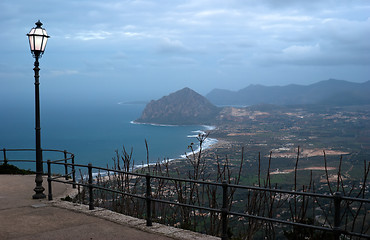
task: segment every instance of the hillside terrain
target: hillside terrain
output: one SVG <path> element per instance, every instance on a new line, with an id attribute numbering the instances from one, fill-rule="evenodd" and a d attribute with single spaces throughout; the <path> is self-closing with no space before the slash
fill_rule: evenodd
<path id="1" fill-rule="evenodd" d="M 355 92 L 352 84 L 344 81 L 330 80 L 309 86 L 313 98 L 304 100 L 308 89 L 303 86 L 293 85 L 289 87 L 281 87 L 269 92 L 277 99 L 271 103 L 261 103 L 245 107 L 227 106 L 218 108 L 193 90 L 186 88 L 149 103 L 138 121 L 149 123 L 172 124 L 212 124 L 217 127 L 204 135 L 198 135 L 198 142 L 204 144 L 208 137 L 219 140 L 212 147 L 173 161 L 165 161 L 152 168 L 154 174 L 218 182 L 225 181 L 229 183 L 270 188 L 279 188 L 301 192 L 311 192 L 329 194 L 339 190 L 344 196 L 361 196 L 368 199 L 370 187 L 366 182 L 370 171 L 370 104 L 366 105 L 366 84 L 358 84 Z M 270 200 L 263 200 L 266 195 L 265 191 L 260 195 L 256 192 L 230 191 L 232 209 L 243 212 L 247 209 L 257 215 L 267 216 L 274 212 L 276 219 L 296 219 L 301 216 L 302 222 L 312 218 L 314 225 L 327 223 L 326 217 L 328 212 L 332 212 L 332 202 L 315 198 L 309 205 L 306 198 L 296 201 L 297 198 L 286 194 L 272 194 Z M 172 186 L 164 184 L 166 195 L 173 192 L 177 202 L 179 196 L 183 197 L 180 202 L 188 202 L 204 201 L 208 196 L 209 203 L 217 202 L 217 197 L 221 196 L 216 188 L 193 188 L 189 187 L 189 196 L 184 195 L 183 186 Z M 363 223 L 369 223 L 366 206 L 353 205 L 345 211 L 352 209 L 347 216 L 355 216 L 352 227 L 363 224 L 357 219 L 363 219 Z M 234 233 L 242 234 L 243 218 L 229 218 Z M 187 219 L 194 219 L 194 223 L 200 222 L 204 216 L 201 211 Z M 289 233 L 281 229 L 276 231 L 277 236 L 295 236 L 294 231 Z M 301 89 L 299 95 L 289 94 L 292 89 Z M 257 89 L 269 88 L 260 86 L 255 88 L 255 96 L 261 93 Z M 195 144 L 190 142 L 189 149 L 196 149 Z M 297 104 L 280 104 L 290 100 Z M 220 95 L 219 101 L 227 99 Z M 363 232 L 369 232 L 369 228 L 365 230 L 357 230 Z M 345 88 L 347 95 L 342 95 Z M 263 224 L 255 229 L 262 229 Z M 263 206 L 268 206 L 267 212 Z"/>
<path id="2" fill-rule="evenodd" d="M 261 152 L 263 157 L 267 157 L 270 152 L 273 160 L 271 164 L 271 170 L 289 172 L 294 164 L 297 147 L 301 146 L 301 157 L 306 159 L 301 166 L 306 169 L 316 169 L 313 174 L 318 182 L 322 175 L 323 155 L 325 150 L 328 162 L 334 173 L 341 155 L 343 159 L 342 169 L 347 171 L 348 179 L 356 178 L 363 167 L 363 160 L 370 159 L 370 105 L 364 105 L 365 101 L 353 106 L 355 97 L 361 98 L 365 95 L 350 95 L 342 96 L 334 101 L 334 105 L 328 104 L 328 100 L 321 100 L 313 92 L 320 92 L 322 99 L 324 98 L 324 90 L 330 88 L 336 89 L 338 92 L 346 88 L 352 91 L 354 86 L 365 89 L 370 83 L 356 84 L 343 81 L 331 80 L 311 85 L 309 89 L 318 102 L 327 104 L 305 104 L 297 105 L 259 104 L 246 107 L 235 107 L 231 106 L 217 107 L 211 103 L 205 98 L 189 88 L 185 88 L 155 101 L 151 101 L 146 107 L 137 122 L 178 125 L 183 124 L 210 124 L 217 127 L 210 132 L 210 137 L 218 139 L 219 143 L 207 153 L 207 157 L 211 162 L 218 157 L 221 161 L 226 155 L 230 162 L 239 161 L 242 147 L 248 148 L 249 168 L 245 170 L 247 175 L 253 176 L 259 165 L 254 161 L 257 152 Z M 352 104 L 338 104 L 351 97 Z M 275 174 L 279 177 L 279 181 L 291 175 Z M 305 86 L 292 85 L 291 88 L 298 88 L 305 89 Z M 279 95 L 280 101 L 284 97 L 291 99 L 291 96 Z M 253 177 L 243 183 L 251 184 Z M 298 95 L 302 100 L 305 93 L 301 91 L 302 96 Z M 287 87 L 281 87 L 281 93 Z"/>

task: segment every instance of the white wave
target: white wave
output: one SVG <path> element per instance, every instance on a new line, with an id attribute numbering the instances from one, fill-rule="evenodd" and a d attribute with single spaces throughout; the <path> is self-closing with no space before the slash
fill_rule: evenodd
<path id="1" fill-rule="evenodd" d="M 201 130 L 196 130 L 191 132 L 195 133 L 204 134 L 205 134 L 205 132 Z"/>
<path id="2" fill-rule="evenodd" d="M 211 146 L 217 143 L 219 141 L 216 139 L 212 138 L 208 138 L 203 142 L 202 146 L 202 150 L 205 150 L 211 148 Z M 200 148 L 199 144 L 197 145 L 196 146 L 196 147 L 194 151 L 190 151 L 185 153 L 186 154 L 180 155 L 180 158 L 184 159 L 185 157 L 190 155 L 194 153 L 195 154 L 199 153 L 200 152 Z"/>
<path id="3" fill-rule="evenodd" d="M 173 125 L 159 124 L 151 123 L 147 123 L 147 124 L 152 126 L 167 127 L 176 127 L 181 125 Z"/>
<path id="4" fill-rule="evenodd" d="M 130 121 L 131 124 L 146 125 L 156 126 L 163 127 L 172 127 L 181 126 L 179 125 L 169 125 L 163 124 L 147 123 L 143 123 L 132 121 Z"/>
<path id="5" fill-rule="evenodd" d="M 205 128 L 205 130 L 211 131 L 217 128 L 215 127 L 217 126 L 203 125 L 201 126 Z"/>
<path id="6" fill-rule="evenodd" d="M 158 161 L 153 163 L 146 164 L 148 163 L 144 164 L 142 164 L 136 165 L 134 166 L 134 170 L 142 168 L 147 168 L 145 167 L 152 166 L 158 164 L 162 164 L 168 162 L 170 162 L 177 159 L 163 159 L 162 161 Z"/>

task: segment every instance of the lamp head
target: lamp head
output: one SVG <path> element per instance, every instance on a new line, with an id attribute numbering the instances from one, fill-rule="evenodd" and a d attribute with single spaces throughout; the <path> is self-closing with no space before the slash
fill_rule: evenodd
<path id="1" fill-rule="evenodd" d="M 36 27 L 32 28 L 28 34 L 27 35 L 29 39 L 30 49 L 34 57 L 41 57 L 45 50 L 47 41 L 50 36 L 48 36 L 46 30 L 40 26 L 44 25 L 42 24 L 39 19 L 38 22 L 34 23 L 36 24 Z"/>

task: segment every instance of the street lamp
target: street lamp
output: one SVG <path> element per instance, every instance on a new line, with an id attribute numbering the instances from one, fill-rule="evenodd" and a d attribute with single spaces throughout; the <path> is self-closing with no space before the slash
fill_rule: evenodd
<path id="1" fill-rule="evenodd" d="M 33 199 L 40 199 L 46 197 L 43 191 L 45 190 L 42 185 L 43 179 L 42 177 L 43 173 L 42 152 L 41 148 L 40 121 L 40 113 L 39 90 L 39 60 L 44 52 L 48 38 L 49 38 L 45 29 L 41 27 L 42 23 L 39 21 L 35 23 L 36 27 L 32 28 L 27 35 L 29 39 L 30 49 L 32 54 L 35 59 L 34 65 L 35 89 L 35 120 L 36 142 L 36 179 L 35 177 L 36 187 L 34 188 L 35 194 L 33 195 Z"/>

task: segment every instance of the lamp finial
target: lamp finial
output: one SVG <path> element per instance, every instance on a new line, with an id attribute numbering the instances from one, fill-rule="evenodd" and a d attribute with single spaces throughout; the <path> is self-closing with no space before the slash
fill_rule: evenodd
<path id="1" fill-rule="evenodd" d="M 39 19 L 38 22 L 35 23 L 37 27 L 37 28 L 41 28 L 42 24 L 43 25 L 40 21 Z"/>

